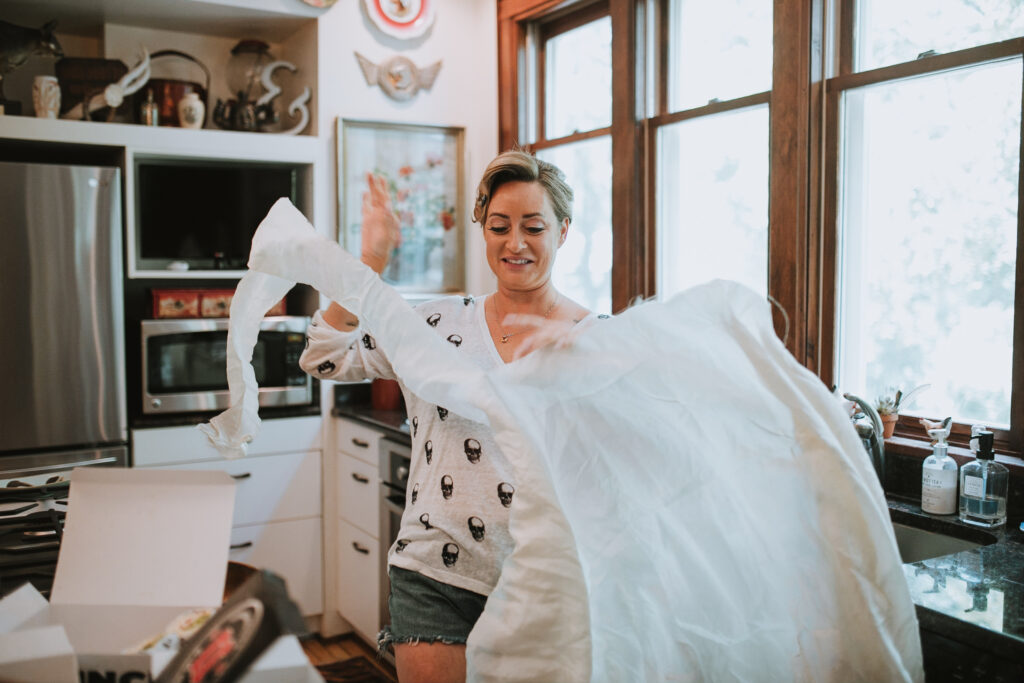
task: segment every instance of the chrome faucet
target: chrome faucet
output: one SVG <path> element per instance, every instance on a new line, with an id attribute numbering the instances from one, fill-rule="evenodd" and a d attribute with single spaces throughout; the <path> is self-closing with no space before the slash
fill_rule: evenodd
<path id="1" fill-rule="evenodd" d="M 859 397 L 848 393 L 843 393 L 844 398 L 855 403 L 860 411 L 869 419 L 870 424 L 866 424 L 857 420 L 861 416 L 856 414 L 852 417 L 853 423 L 870 458 L 884 490 L 885 478 L 885 461 L 883 427 L 878 413 L 870 404 Z"/>

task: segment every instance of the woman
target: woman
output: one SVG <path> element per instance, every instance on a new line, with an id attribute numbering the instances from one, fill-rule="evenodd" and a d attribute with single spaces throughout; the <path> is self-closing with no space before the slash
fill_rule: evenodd
<path id="1" fill-rule="evenodd" d="M 512 467 L 497 448 L 490 429 L 422 400 L 403 388 L 411 426 L 413 453 L 406 504 L 398 539 L 389 551 L 390 607 L 392 622 L 380 635 L 381 648 L 393 643 L 398 675 L 402 683 L 465 680 L 465 642 L 499 576 L 500 566 L 512 548 L 507 518 L 515 497 Z M 483 298 L 452 296 L 416 306 L 428 325 L 484 370 L 507 363 L 545 344 L 564 342 L 577 323 L 590 316 L 589 310 L 559 293 L 550 280 L 557 249 L 564 243 L 570 224 L 573 193 L 560 169 L 519 150 L 498 155 L 488 166 L 479 185 L 473 219 L 483 226 L 487 262 L 497 280 L 497 291 Z M 300 362 L 304 370 L 323 379 L 353 380 L 374 377 L 397 378 L 369 331 L 361 330 L 355 316 L 333 302 L 325 312 L 315 314 L 309 333 L 309 344 Z M 369 190 L 363 197 L 362 261 L 380 274 L 401 236 L 383 178 L 368 177 Z"/>

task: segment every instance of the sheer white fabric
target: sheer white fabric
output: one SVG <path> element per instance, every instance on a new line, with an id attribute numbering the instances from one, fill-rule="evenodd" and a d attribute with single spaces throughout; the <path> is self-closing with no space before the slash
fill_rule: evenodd
<path id="1" fill-rule="evenodd" d="M 509 526 L 516 546 L 467 644 L 468 679 L 500 683 L 519 681 L 921 681 L 923 674 L 916 618 L 899 559 L 882 490 L 847 416 L 817 379 L 791 357 L 773 334 L 767 303 L 738 284 L 718 282 L 686 291 L 666 303 L 646 303 L 586 331 L 571 350 L 544 350 L 491 372 L 476 370 L 430 330 L 393 289 L 336 244 L 318 235 L 295 208 L 281 199 L 255 233 L 249 267 L 232 303 L 228 369 L 233 407 L 202 427 L 224 451 L 238 456 L 258 431 L 254 374 L 248 364 L 260 316 L 297 281 L 306 282 L 358 315 L 412 391 L 471 419 L 489 423 L 502 450 L 516 466 L 518 486 Z"/>

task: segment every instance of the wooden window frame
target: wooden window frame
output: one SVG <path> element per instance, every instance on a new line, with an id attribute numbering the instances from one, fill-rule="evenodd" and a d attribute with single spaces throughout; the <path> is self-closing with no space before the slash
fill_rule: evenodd
<path id="1" fill-rule="evenodd" d="M 621 312 L 637 297 L 653 296 L 653 247 L 644 218 L 648 202 L 641 190 L 647 171 L 641 167 L 645 158 L 639 149 L 648 140 L 638 116 L 637 87 L 637 26 L 644 26 L 638 14 L 646 3 L 633 0 L 576 0 L 498 0 L 499 95 L 499 144 L 502 150 L 518 147 L 535 150 L 610 134 L 612 151 L 612 219 L 613 241 L 612 268 L 612 310 Z M 543 138 L 543 109 L 537 111 L 539 140 L 535 142 L 520 139 L 525 117 L 523 102 L 516 96 L 525 85 L 527 38 L 533 24 L 549 36 L 574 28 L 605 14 L 612 18 L 612 64 L 613 78 L 612 123 L 610 127 L 549 140 Z M 538 74 L 539 99 L 543 99 L 543 85 Z M 543 70 L 542 62 L 537 64 L 538 72 Z"/>
<path id="2" fill-rule="evenodd" d="M 831 387 L 835 383 L 836 317 L 838 122 L 839 91 L 878 80 L 948 69 L 962 58 L 1022 49 L 1017 46 L 1024 38 L 859 73 L 852 73 L 854 0 L 773 0 L 773 71 L 769 102 L 769 295 L 787 312 L 789 329 L 786 345 L 796 359 Z M 667 71 L 667 0 L 606 0 L 612 23 L 613 96 L 612 137 L 613 310 L 619 312 L 636 298 L 655 295 L 656 133 L 660 126 L 694 116 L 761 103 L 763 94 L 680 112 L 668 112 Z M 499 142 L 502 150 L 518 145 L 521 116 L 519 97 L 528 26 L 586 7 L 588 0 L 498 0 L 499 90 Z M 1022 167 L 1019 196 L 1011 416 L 1024 416 L 1024 171 Z M 915 419 L 903 417 L 892 445 L 896 451 L 923 456 L 929 452 L 926 436 Z M 1021 466 L 1023 424 L 1012 424 L 1010 432 L 997 433 L 997 448 L 1015 466 Z M 835 70 L 830 66 L 826 43 L 831 21 L 830 12 L 838 13 Z M 965 425 L 956 426 L 951 442 L 955 448 L 966 445 Z M 540 143 L 537 147 L 576 141 L 574 136 Z M 775 315 L 776 332 L 783 337 L 783 316 Z M 653 83 L 651 98 L 644 88 Z M 1021 158 L 1024 165 L 1024 133 Z"/>
<path id="3" fill-rule="evenodd" d="M 825 158 L 822 233 L 830 258 L 825 261 L 820 286 L 822 299 L 830 304 L 822 318 L 821 335 L 822 356 L 829 361 L 818 373 L 827 384 L 834 384 L 834 368 L 838 359 L 836 342 L 837 314 L 835 307 L 838 295 L 837 269 L 839 226 L 838 207 L 840 148 L 839 118 L 842 94 L 850 89 L 954 70 L 1018 56 L 1024 61 L 1024 38 L 1016 38 L 862 71 L 854 71 L 855 14 L 856 0 L 841 0 L 837 74 L 825 81 L 827 139 L 825 143 Z M 995 452 L 1010 456 L 1015 464 L 1021 464 L 1024 405 L 1024 111 L 1022 111 L 1021 146 L 1018 175 L 1017 239 L 1011 384 L 1010 429 L 991 428 L 995 436 Z M 930 441 L 918 418 L 901 414 L 896 430 L 897 448 L 907 452 L 927 453 L 924 444 Z M 970 423 L 954 422 L 949 439 L 950 445 L 966 449 L 970 440 Z"/>

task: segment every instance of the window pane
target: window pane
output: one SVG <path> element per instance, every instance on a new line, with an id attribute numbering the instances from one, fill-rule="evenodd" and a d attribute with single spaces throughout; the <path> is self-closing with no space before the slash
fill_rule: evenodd
<path id="1" fill-rule="evenodd" d="M 611 118 L 611 22 L 608 16 L 553 37 L 545 43 L 545 137 L 550 139 L 610 126 Z"/>
<path id="2" fill-rule="evenodd" d="M 567 239 L 558 252 L 552 276 L 554 284 L 562 293 L 595 312 L 611 313 L 611 274 L 612 252 L 611 203 L 611 141 L 609 135 L 538 151 L 538 157 L 556 165 L 565 172 L 568 181 L 574 192 L 573 215 Z"/>
<path id="3" fill-rule="evenodd" d="M 717 278 L 736 280 L 762 294 L 767 295 L 768 231 L 768 155 L 769 112 L 767 105 L 684 121 L 661 128 L 658 135 L 657 225 L 658 229 L 658 293 L 667 297 L 693 285 Z"/>
<path id="4" fill-rule="evenodd" d="M 773 56 L 772 52 L 773 4 L 771 0 L 672 0 L 669 10 L 669 107 L 672 112 L 705 105 L 712 99 L 727 100 L 771 90 Z"/>
<path id="5" fill-rule="evenodd" d="M 856 36 L 856 70 L 861 71 L 913 60 L 920 54 L 929 50 L 945 53 L 1024 35 L 1024 4 L 1018 0 L 946 0 L 939 2 L 932 0 L 859 0 L 857 7 Z"/>
<path id="6" fill-rule="evenodd" d="M 850 91 L 844 95 L 842 128 L 839 370 L 840 388 L 872 398 L 890 384 L 906 389 L 928 382 L 931 386 L 908 407 L 937 418 L 952 415 L 959 420 L 978 420 L 993 425 L 1008 425 L 1010 403 L 1021 98 L 1021 60 L 1013 60 Z"/>

